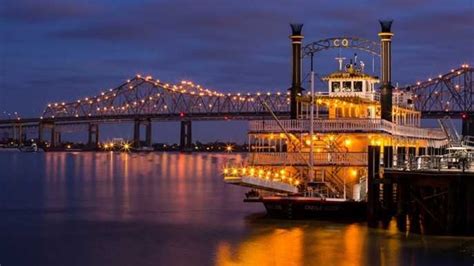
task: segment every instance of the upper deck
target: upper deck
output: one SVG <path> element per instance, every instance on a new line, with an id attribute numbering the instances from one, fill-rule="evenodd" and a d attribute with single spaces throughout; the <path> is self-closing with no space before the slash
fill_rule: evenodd
<path id="1" fill-rule="evenodd" d="M 353 119 L 314 119 L 313 124 L 315 133 L 386 133 L 394 136 L 418 138 L 422 139 L 443 141 L 446 140 L 446 135 L 441 129 L 416 127 L 400 125 L 395 123 L 380 119 L 364 118 L 366 119 L 351 118 Z M 284 132 L 293 133 L 305 133 L 309 132 L 311 123 L 309 119 L 301 119 L 297 120 L 282 120 L 278 121 L 270 120 L 249 121 L 249 133 L 280 133 Z"/>
<path id="2" fill-rule="evenodd" d="M 368 119 L 369 128 L 373 124 L 381 124 L 386 132 L 387 125 L 377 122 L 377 119 L 381 119 L 381 101 L 380 93 L 376 90 L 376 86 L 379 81 L 378 77 L 364 73 L 364 68 L 352 62 L 342 69 L 342 61 L 338 71 L 332 73 L 323 78 L 327 83 L 327 92 L 316 92 L 313 96 L 309 93 L 302 95 L 297 99 L 299 103 L 298 108 L 299 118 L 306 119 L 310 119 L 311 109 L 314 105 L 314 114 L 316 118 L 326 118 L 330 120 L 344 120 L 344 122 L 351 122 L 348 120 L 361 119 Z M 414 109 L 412 93 L 409 91 L 394 89 L 392 95 L 392 122 L 398 125 L 412 127 L 420 127 L 421 121 L 421 113 Z M 365 125 L 361 125 L 357 127 L 365 127 Z M 391 129 L 389 133 L 394 132 Z"/>

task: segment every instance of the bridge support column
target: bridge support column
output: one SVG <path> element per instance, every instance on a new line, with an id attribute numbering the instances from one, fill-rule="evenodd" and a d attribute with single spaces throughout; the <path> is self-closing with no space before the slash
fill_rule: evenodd
<path id="1" fill-rule="evenodd" d="M 54 123 L 50 122 L 40 122 L 38 125 L 38 144 L 44 146 L 45 143 L 48 142 L 50 143 L 50 146 L 53 146 L 54 136 L 56 134 L 55 131 L 55 127 Z M 45 129 L 50 129 L 51 131 L 49 140 L 48 138 L 47 138 L 45 133 Z"/>
<path id="2" fill-rule="evenodd" d="M 135 119 L 134 121 L 134 125 L 133 142 L 133 146 L 135 147 L 139 147 L 141 146 L 140 139 L 140 125 L 141 123 L 139 119 Z"/>
<path id="3" fill-rule="evenodd" d="M 97 147 L 99 143 L 99 125 L 95 123 L 91 123 L 89 124 L 88 133 L 88 146 L 91 147 Z"/>
<path id="4" fill-rule="evenodd" d="M 13 138 L 17 143 L 21 145 L 26 139 L 26 137 L 23 130 L 22 124 L 18 123 L 13 126 Z"/>
<path id="5" fill-rule="evenodd" d="M 38 142 L 40 145 L 43 141 L 43 136 L 44 124 L 40 122 L 38 125 Z"/>
<path id="6" fill-rule="evenodd" d="M 185 121 L 181 121 L 181 125 L 180 144 L 180 150 L 183 151 L 192 151 L 192 125 L 191 121 L 187 120 Z"/>
<path id="7" fill-rule="evenodd" d="M 474 136 L 474 117 L 468 117 L 470 118 L 463 119 L 462 122 L 462 135 L 465 136 Z"/>
<path id="8" fill-rule="evenodd" d="M 61 142 L 61 132 L 56 130 L 56 129 L 55 125 L 52 125 L 51 132 L 51 147 L 58 147 Z"/>
<path id="9" fill-rule="evenodd" d="M 134 124 L 133 142 L 133 146 L 137 148 L 141 147 L 141 126 L 144 125 L 145 127 L 145 144 L 148 148 L 152 146 L 152 122 L 149 118 L 145 120 L 135 119 Z"/>
<path id="10" fill-rule="evenodd" d="M 152 145 L 152 124 L 151 119 L 147 119 L 145 125 L 145 142 L 147 147 L 151 147 Z"/>

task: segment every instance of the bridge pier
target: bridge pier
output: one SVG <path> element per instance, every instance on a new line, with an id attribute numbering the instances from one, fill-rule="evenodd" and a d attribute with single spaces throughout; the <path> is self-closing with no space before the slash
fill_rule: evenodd
<path id="1" fill-rule="evenodd" d="M 147 147 L 151 147 L 152 145 L 152 124 L 151 119 L 148 119 L 145 124 L 145 142 Z"/>
<path id="2" fill-rule="evenodd" d="M 43 143 L 43 136 L 44 124 L 40 122 L 38 125 L 38 143 L 41 144 Z"/>
<path id="3" fill-rule="evenodd" d="M 96 123 L 89 123 L 88 134 L 88 146 L 91 147 L 97 147 L 99 143 L 99 125 Z"/>
<path id="4" fill-rule="evenodd" d="M 12 132 L 13 130 L 12 138 L 14 141 L 21 145 L 22 143 L 26 141 L 26 132 L 24 132 L 23 127 L 21 123 L 17 123 L 13 125 Z"/>
<path id="5" fill-rule="evenodd" d="M 51 129 L 49 142 L 52 147 L 54 147 L 57 143 L 58 145 L 58 138 L 60 143 L 60 132 L 56 132 L 54 122 L 39 122 L 38 127 L 38 142 L 40 145 L 44 145 L 45 141 L 45 132 L 44 132 L 46 128 Z"/>
<path id="6" fill-rule="evenodd" d="M 51 147 L 58 147 L 61 142 L 61 132 L 56 130 L 55 126 L 53 123 L 51 130 Z"/>
<path id="7" fill-rule="evenodd" d="M 136 147 L 140 147 L 140 121 L 139 119 L 135 119 L 134 121 L 134 125 L 133 142 L 133 146 Z"/>
<path id="8" fill-rule="evenodd" d="M 180 144 L 180 151 L 192 151 L 192 122 L 189 120 L 184 120 L 186 121 L 181 121 L 181 125 Z"/>
<path id="9" fill-rule="evenodd" d="M 467 118 L 462 120 L 462 135 L 465 136 L 474 136 L 474 117 L 471 117 L 471 116 Z"/>
<path id="10" fill-rule="evenodd" d="M 133 142 L 134 147 L 140 147 L 141 145 L 141 126 L 144 125 L 145 127 L 145 144 L 148 148 L 152 146 L 152 123 L 151 119 L 139 120 L 141 119 L 135 119 L 134 123 L 134 127 Z"/>

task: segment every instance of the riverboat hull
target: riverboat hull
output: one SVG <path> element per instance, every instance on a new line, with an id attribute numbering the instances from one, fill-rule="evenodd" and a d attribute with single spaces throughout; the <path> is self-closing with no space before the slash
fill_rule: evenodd
<path id="1" fill-rule="evenodd" d="M 332 200 L 319 198 L 295 197 L 265 197 L 260 200 L 265 206 L 267 213 L 270 217 L 292 219 L 330 219 L 353 220 L 362 220 L 366 218 L 367 210 L 367 203 L 363 201 Z"/>

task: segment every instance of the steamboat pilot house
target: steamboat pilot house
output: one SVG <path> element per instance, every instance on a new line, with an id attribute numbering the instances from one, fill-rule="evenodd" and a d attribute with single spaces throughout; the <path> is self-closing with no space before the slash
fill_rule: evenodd
<path id="1" fill-rule="evenodd" d="M 260 196 L 291 195 L 318 196 L 328 198 L 351 201 L 364 201 L 366 196 L 367 159 L 368 145 L 386 147 L 390 147 L 395 160 L 407 160 L 416 155 L 427 154 L 446 144 L 446 135 L 441 129 L 429 128 L 422 128 L 420 124 L 421 113 L 413 108 L 410 93 L 394 90 L 392 101 L 392 122 L 381 119 L 380 93 L 375 89 L 379 79 L 364 72 L 363 68 L 352 62 L 337 71 L 328 75 L 324 79 L 327 83 L 327 92 L 317 92 L 313 98 L 314 104 L 313 135 L 310 134 L 310 115 L 311 95 L 306 94 L 298 96 L 299 118 L 292 120 L 261 120 L 249 122 L 248 138 L 251 153 L 245 163 L 241 165 L 227 166 L 224 170 L 225 182 L 254 188 L 251 192 Z M 391 156 L 383 153 L 382 156 Z"/>

